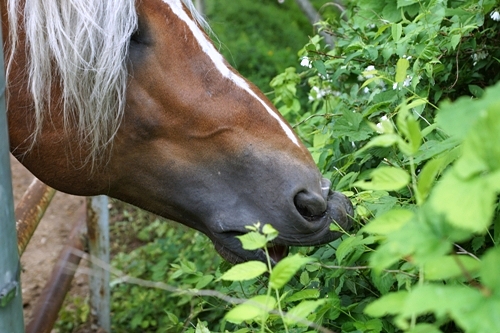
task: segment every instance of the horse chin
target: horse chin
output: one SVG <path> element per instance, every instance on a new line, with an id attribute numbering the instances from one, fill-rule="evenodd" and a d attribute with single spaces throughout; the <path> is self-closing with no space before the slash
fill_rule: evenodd
<path id="1" fill-rule="evenodd" d="M 342 236 L 344 232 L 330 231 L 330 224 L 338 225 L 343 231 L 347 231 L 352 227 L 354 212 L 353 207 L 349 199 L 339 192 L 331 192 L 328 197 L 328 202 L 327 209 L 323 215 L 310 217 L 303 217 L 303 222 L 316 227 L 316 231 L 306 234 L 299 234 L 289 235 L 281 232 L 278 237 L 267 248 L 270 263 L 274 265 L 289 254 L 289 246 L 312 246 L 326 244 Z M 265 251 L 261 249 L 255 250 L 246 250 L 242 248 L 241 243 L 237 236 L 241 236 L 244 232 L 224 232 L 212 238 L 215 248 L 222 257 L 229 262 L 235 264 L 253 260 L 261 261 L 267 263 L 268 261 Z"/>

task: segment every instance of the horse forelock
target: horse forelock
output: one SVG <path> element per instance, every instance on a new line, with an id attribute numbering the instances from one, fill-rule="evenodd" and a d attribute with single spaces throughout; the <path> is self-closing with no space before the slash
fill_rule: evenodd
<path id="1" fill-rule="evenodd" d="M 137 15 L 135 7 L 135 0 L 66 0 L 24 0 L 24 8 L 21 8 L 22 0 L 8 0 L 8 10 L 10 30 L 11 51 L 7 73 L 8 77 L 18 41 L 18 29 L 22 25 L 25 30 L 28 60 L 29 89 L 34 103 L 36 126 L 31 138 L 33 144 L 40 135 L 46 112 L 50 107 L 52 84 L 58 84 L 62 91 L 62 99 L 64 126 L 67 131 L 77 129 L 80 142 L 89 149 L 86 162 L 99 162 L 111 143 L 120 125 L 125 107 L 125 96 L 128 77 L 126 61 L 129 47 L 130 37 L 137 28 Z M 209 27 L 198 12 L 190 0 L 183 0 L 197 22 L 205 28 Z"/>

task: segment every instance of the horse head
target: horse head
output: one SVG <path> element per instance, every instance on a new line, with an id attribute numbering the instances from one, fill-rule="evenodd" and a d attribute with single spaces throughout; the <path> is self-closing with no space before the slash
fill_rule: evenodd
<path id="1" fill-rule="evenodd" d="M 322 177 L 309 152 L 268 99 L 252 84 L 245 79 L 224 60 L 193 15 L 190 3 L 177 0 L 141 0 L 135 6 L 137 21 L 134 32 L 128 38 L 125 64 L 127 75 L 125 99 L 116 132 L 111 136 L 102 163 L 87 163 L 84 157 L 89 151 L 89 144 L 74 132 L 77 125 L 60 119 L 64 87 L 56 81 L 52 84 L 49 115 L 43 119 L 43 130 L 31 147 L 26 142 L 32 132 L 33 100 L 28 90 L 30 79 L 25 69 L 28 60 L 19 55 L 10 75 L 20 80 L 21 84 L 9 84 L 9 114 L 11 147 L 14 154 L 40 179 L 59 190 L 80 195 L 106 194 L 199 230 L 210 238 L 221 255 L 231 262 L 266 259 L 263 252 L 244 250 L 236 237 L 247 232 L 246 226 L 257 223 L 270 224 L 280 233 L 274 241 L 277 250 L 290 245 L 315 245 L 329 242 L 339 237 L 340 233 L 330 231 L 330 224 L 336 222 L 346 230 L 350 228 L 353 211 L 350 201 L 340 193 L 330 191 L 330 182 Z M 16 48 L 27 47 L 21 38 Z"/>

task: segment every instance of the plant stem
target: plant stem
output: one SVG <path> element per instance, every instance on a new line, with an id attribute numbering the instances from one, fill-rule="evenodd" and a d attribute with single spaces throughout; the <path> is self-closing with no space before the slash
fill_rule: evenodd
<path id="1" fill-rule="evenodd" d="M 422 200 L 419 190 L 418 192 L 417 182 L 417 178 L 415 169 L 415 165 L 413 156 L 409 156 L 410 164 L 410 168 L 412 184 L 413 191 L 415 196 L 415 201 L 416 199 L 417 206 L 421 206 L 422 202 Z"/>
<path id="2" fill-rule="evenodd" d="M 278 306 L 278 310 L 284 325 L 285 331 L 286 333 L 290 332 L 288 330 L 288 328 L 285 322 L 283 312 L 281 307 L 279 291 L 277 289 L 275 290 L 276 294 L 277 302 Z"/>

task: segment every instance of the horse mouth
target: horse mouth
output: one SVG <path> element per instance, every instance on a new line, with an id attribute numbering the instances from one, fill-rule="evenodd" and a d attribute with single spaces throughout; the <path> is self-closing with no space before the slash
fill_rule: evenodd
<path id="1" fill-rule="evenodd" d="M 269 256 L 272 262 L 277 263 L 287 256 L 289 252 L 289 247 L 285 245 L 276 244 L 272 244 L 267 248 L 269 255 Z"/>
<path id="2" fill-rule="evenodd" d="M 237 237 L 242 235 L 245 233 L 238 233 L 228 233 L 224 234 L 225 241 L 213 241 L 215 247 L 217 251 L 224 259 L 233 264 L 243 263 L 249 261 L 260 261 L 265 263 L 269 263 L 273 266 L 287 256 L 289 252 L 289 246 L 284 244 L 272 243 L 267 244 L 266 249 L 248 250 L 243 249 L 242 245 L 235 242 L 240 242 Z M 228 246 L 227 243 L 231 243 L 237 246 Z M 223 242 L 227 245 L 222 245 Z M 231 236 L 227 235 L 231 234 Z"/>
<path id="3" fill-rule="evenodd" d="M 289 246 L 312 246 L 326 244 L 342 236 L 343 232 L 330 231 L 330 225 L 335 224 L 345 231 L 349 230 L 352 226 L 354 213 L 352 205 L 348 198 L 337 192 L 332 192 L 328 198 L 328 209 L 320 216 L 302 216 L 302 228 L 311 228 L 307 231 L 294 233 L 295 234 L 280 233 L 277 238 L 267 245 L 267 251 L 271 264 L 276 264 L 289 254 Z M 264 249 L 252 250 L 243 250 L 240 240 L 236 237 L 245 234 L 245 232 L 233 231 L 229 231 L 220 234 L 212 238 L 215 248 L 224 259 L 234 264 L 254 260 L 261 261 L 267 263 L 268 257 Z M 279 226 L 274 227 L 279 230 Z"/>

